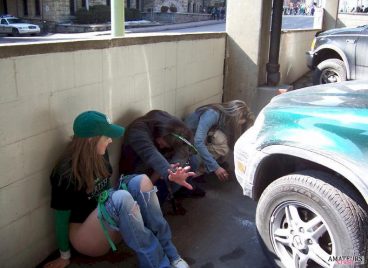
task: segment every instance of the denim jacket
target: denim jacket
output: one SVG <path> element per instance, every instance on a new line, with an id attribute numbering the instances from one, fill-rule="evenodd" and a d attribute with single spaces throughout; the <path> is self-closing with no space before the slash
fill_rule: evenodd
<path id="1" fill-rule="evenodd" d="M 208 172 L 212 172 L 216 170 L 220 167 L 219 165 L 208 150 L 206 145 L 206 141 L 208 133 L 214 127 L 218 126 L 219 123 L 220 113 L 212 109 L 209 109 L 204 112 L 200 112 L 196 111 L 190 114 L 185 118 L 185 122 L 190 129 L 195 133 L 194 140 L 194 144 L 198 151 L 203 161 Z"/>

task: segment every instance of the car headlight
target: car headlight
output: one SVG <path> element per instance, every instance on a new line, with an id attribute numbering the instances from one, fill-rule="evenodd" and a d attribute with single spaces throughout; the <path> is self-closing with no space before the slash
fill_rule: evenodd
<path id="1" fill-rule="evenodd" d="M 246 131 L 238 140 L 235 144 L 234 153 L 234 159 L 235 169 L 236 173 L 241 174 L 246 174 L 247 165 L 249 164 L 250 160 L 253 155 L 255 149 L 254 144 L 259 133 L 263 127 L 264 121 L 265 120 L 264 111 L 262 110 L 259 114 L 253 126 Z"/>
<path id="2" fill-rule="evenodd" d="M 245 174 L 246 168 L 246 166 L 244 160 L 238 156 L 238 157 L 235 158 L 235 170 L 236 172 L 241 174 Z"/>
<path id="3" fill-rule="evenodd" d="M 311 51 L 313 51 L 315 47 L 316 42 L 316 38 L 314 38 L 311 45 Z"/>

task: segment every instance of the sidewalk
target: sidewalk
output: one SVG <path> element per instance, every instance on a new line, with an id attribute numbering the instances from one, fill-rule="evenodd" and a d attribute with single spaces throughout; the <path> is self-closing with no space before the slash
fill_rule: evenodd
<path id="1" fill-rule="evenodd" d="M 129 34 L 130 33 L 138 33 L 153 32 L 157 32 L 170 30 L 183 29 L 197 27 L 212 25 L 221 24 L 225 24 L 225 21 L 219 20 L 211 20 L 207 21 L 193 22 L 187 23 L 183 23 L 169 24 L 153 26 L 146 26 L 146 25 L 141 27 L 137 26 L 133 27 L 125 28 L 125 33 Z M 90 34 L 97 36 L 110 35 L 111 31 L 109 30 L 110 31 L 106 31 L 94 32 Z"/>
<path id="2" fill-rule="evenodd" d="M 212 25 L 221 24 L 225 24 L 225 20 L 210 20 L 206 21 L 203 21 L 184 23 L 162 24 L 157 22 L 148 22 L 143 20 L 141 24 L 139 22 L 133 23 L 126 22 L 125 27 L 125 33 L 135 33 L 156 32 L 180 29 L 190 28 L 197 27 Z M 85 34 L 91 36 L 100 36 L 107 35 L 111 33 L 111 24 L 102 24 L 94 25 L 84 25 L 84 27 L 92 29 L 97 29 L 92 31 L 77 32 L 79 34 Z M 67 34 L 76 34 L 76 32 L 63 32 L 53 33 L 54 35 Z M 68 27 L 83 27 L 83 25 L 64 24 L 63 26 Z"/>
<path id="3" fill-rule="evenodd" d="M 223 20 L 207 20 L 209 21 L 205 21 L 193 22 L 185 23 L 167 24 L 158 26 L 146 27 L 148 26 L 143 27 L 139 27 L 131 28 L 126 29 L 126 32 L 138 33 L 143 32 L 148 32 L 163 31 L 177 29 L 183 29 L 188 28 L 205 26 L 209 25 L 222 24 L 226 22 Z"/>

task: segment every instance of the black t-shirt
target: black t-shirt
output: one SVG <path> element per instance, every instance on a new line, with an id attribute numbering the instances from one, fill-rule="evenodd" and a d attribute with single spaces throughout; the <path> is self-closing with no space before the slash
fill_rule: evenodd
<path id="1" fill-rule="evenodd" d="M 104 179 L 95 178 L 95 184 L 94 191 L 90 193 L 86 193 L 86 187 L 84 187 L 80 190 L 77 189 L 74 178 L 72 180 L 71 167 L 71 161 L 58 165 L 52 172 L 50 179 L 52 188 L 51 195 L 51 208 L 58 210 L 71 210 L 70 222 L 79 223 L 83 223 L 89 215 L 97 206 L 98 195 L 102 192 L 110 188 L 110 178 L 102 178 Z M 111 165 L 107 162 L 109 170 L 111 174 Z"/>

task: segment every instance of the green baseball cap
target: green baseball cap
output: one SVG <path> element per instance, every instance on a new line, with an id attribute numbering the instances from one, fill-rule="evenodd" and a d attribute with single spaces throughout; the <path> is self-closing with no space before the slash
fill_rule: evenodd
<path id="1" fill-rule="evenodd" d="M 111 122 L 107 115 L 96 111 L 87 111 L 78 115 L 74 121 L 73 126 L 74 135 L 83 138 L 87 138 L 99 136 L 106 136 L 111 138 L 115 138 L 120 137 L 124 134 L 125 129 L 119 125 L 113 124 Z"/>

